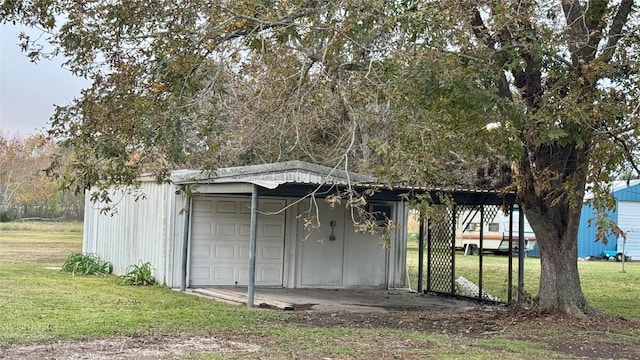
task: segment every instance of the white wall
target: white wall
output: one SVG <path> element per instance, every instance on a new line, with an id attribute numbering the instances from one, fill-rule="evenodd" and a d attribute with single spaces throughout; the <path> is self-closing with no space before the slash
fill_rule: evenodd
<path id="1" fill-rule="evenodd" d="M 626 241 L 624 244 L 624 251 L 626 255 L 631 257 L 631 260 L 635 261 L 640 260 L 640 202 L 628 201 L 619 201 L 617 210 L 618 218 L 617 222 L 619 227 L 624 231 L 627 232 Z M 617 242 L 617 252 L 623 252 L 623 240 L 621 237 Z"/>
<path id="2" fill-rule="evenodd" d="M 317 199 L 321 227 L 309 236 L 298 216 L 310 206 L 309 202 L 301 202 L 286 209 L 284 222 L 286 228 L 283 269 L 283 287 L 405 287 L 406 265 L 406 236 L 407 206 L 402 203 L 393 203 L 393 219 L 400 227 L 393 232 L 389 249 L 384 248 L 377 237 L 354 232 L 350 213 L 341 204 L 332 210 L 323 199 Z M 180 288 L 182 278 L 182 262 L 186 214 L 185 209 L 185 197 L 174 185 L 144 182 L 140 189 L 147 197 L 136 202 L 135 195 L 116 191 L 112 193 L 115 211 L 110 214 L 100 214 L 100 205 L 86 201 L 83 252 L 98 254 L 101 258 L 113 262 L 116 275 L 124 273 L 127 266 L 149 261 L 155 268 L 155 275 L 158 280 L 172 288 Z M 333 229 L 336 241 L 328 240 Z M 292 204 L 298 200 L 289 198 L 286 204 Z M 331 220 L 337 222 L 332 230 Z"/>
<path id="3" fill-rule="evenodd" d="M 174 186 L 167 184 L 157 184 L 153 182 L 144 182 L 134 194 L 124 190 L 113 190 L 110 195 L 112 202 L 110 211 L 106 213 L 100 213 L 106 204 L 86 202 L 85 209 L 85 222 L 83 238 L 83 252 L 96 254 L 104 260 L 114 263 L 114 274 L 123 274 L 128 266 L 148 262 L 155 268 L 154 276 L 163 283 L 169 283 L 168 272 L 173 250 L 169 247 L 170 235 L 174 230 L 173 215 L 170 211 L 174 196 Z M 144 198 L 135 199 L 140 193 L 144 194 Z M 88 192 L 87 201 L 91 197 Z"/>
<path id="4" fill-rule="evenodd" d="M 393 205 L 392 219 L 403 226 L 393 231 L 389 248 L 385 248 L 380 242 L 379 236 L 355 232 L 352 215 L 344 205 L 338 205 L 332 209 L 323 199 L 318 199 L 315 205 L 307 201 L 298 204 L 298 214 L 302 214 L 312 207 L 312 216 L 319 215 L 320 227 L 310 232 L 304 228 L 303 222 L 297 218 L 296 235 L 297 261 L 295 286 L 303 288 L 307 287 L 328 288 L 380 288 L 404 286 L 406 269 L 406 207 L 400 203 Z M 335 225 L 332 229 L 331 221 L 335 221 Z M 332 233 L 336 240 L 331 240 Z M 314 212 L 317 205 L 318 213 Z"/>

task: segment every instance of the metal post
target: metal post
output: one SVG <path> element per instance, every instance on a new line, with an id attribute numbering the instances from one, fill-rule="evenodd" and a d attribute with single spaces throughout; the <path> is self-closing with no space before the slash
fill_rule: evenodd
<path id="1" fill-rule="evenodd" d="M 254 307 L 255 278 L 256 253 L 257 245 L 257 233 L 258 199 L 258 186 L 254 184 L 252 189 L 251 206 L 250 238 L 249 257 L 249 275 L 248 284 L 247 307 L 251 308 Z"/>
<path id="2" fill-rule="evenodd" d="M 451 237 L 451 289 L 450 294 L 456 294 L 455 277 L 455 251 L 456 233 L 457 213 L 457 209 L 454 203 L 452 211 L 452 218 L 450 223 L 452 231 L 451 232 L 452 236 Z"/>
<path id="3" fill-rule="evenodd" d="M 513 287 L 513 276 L 512 272 L 513 268 L 513 206 L 509 206 L 509 214 L 508 243 L 509 241 L 508 248 L 508 295 L 507 293 L 508 299 L 509 304 L 513 299 L 512 291 Z"/>
<path id="4" fill-rule="evenodd" d="M 190 186 L 185 186 L 183 189 L 185 196 L 185 201 L 184 210 L 185 217 L 183 235 L 182 261 L 181 276 L 181 282 L 180 291 L 186 291 L 186 290 L 188 263 L 189 236 L 190 222 L 191 197 L 190 190 Z"/>
<path id="5" fill-rule="evenodd" d="M 424 259 L 424 228 L 425 224 L 424 219 L 424 215 L 422 211 L 420 211 L 419 216 L 419 230 L 418 239 L 419 243 L 418 262 L 418 282 L 417 289 L 418 293 L 423 293 L 423 279 L 424 263 L 423 265 Z"/>
<path id="6" fill-rule="evenodd" d="M 432 286 L 431 282 L 432 274 L 432 253 L 433 255 L 432 246 L 432 238 L 431 219 L 428 219 L 427 222 L 427 283 L 426 290 L 427 292 L 432 291 Z"/>
<path id="7" fill-rule="evenodd" d="M 623 238 L 622 255 L 622 273 L 625 273 L 625 252 L 626 238 Z"/>
<path id="8" fill-rule="evenodd" d="M 518 258 L 518 303 L 521 308 L 523 306 L 524 292 L 524 264 L 525 250 L 524 227 L 524 213 L 523 209 L 519 207 L 519 219 Z"/>
<path id="9" fill-rule="evenodd" d="M 478 292 L 478 298 L 482 300 L 483 277 L 483 257 L 484 243 L 483 245 L 484 237 L 484 205 L 481 205 L 480 210 L 480 217 L 479 250 L 479 269 Z"/>

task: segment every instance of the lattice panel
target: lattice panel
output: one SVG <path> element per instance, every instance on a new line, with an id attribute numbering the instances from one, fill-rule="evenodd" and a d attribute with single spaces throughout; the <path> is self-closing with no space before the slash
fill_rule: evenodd
<path id="1" fill-rule="evenodd" d="M 437 210 L 430 214 L 429 223 L 429 229 L 427 239 L 428 260 L 427 283 L 427 291 L 453 294 L 455 293 L 454 274 L 454 260 L 453 249 L 454 245 L 452 242 L 455 225 L 455 208 L 442 205 Z"/>
<path id="2" fill-rule="evenodd" d="M 496 222 L 495 220 L 497 215 L 500 210 L 500 207 L 496 205 L 484 205 L 484 223 L 487 225 Z"/>

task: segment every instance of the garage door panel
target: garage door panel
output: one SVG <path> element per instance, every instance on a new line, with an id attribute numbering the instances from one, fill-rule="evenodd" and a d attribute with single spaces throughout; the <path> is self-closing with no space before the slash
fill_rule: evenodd
<path id="1" fill-rule="evenodd" d="M 194 201 L 192 205 L 192 212 L 195 214 L 210 214 L 214 212 L 213 210 L 213 206 L 214 202 L 212 200 L 200 199 L 198 201 Z"/>
<path id="2" fill-rule="evenodd" d="M 243 223 L 245 224 L 240 224 L 239 229 L 239 235 L 248 238 L 250 235 L 250 224 L 248 223 Z"/>
<path id="3" fill-rule="evenodd" d="M 206 222 L 200 221 L 196 221 L 194 218 L 194 223 L 191 230 L 192 236 L 194 238 L 202 235 L 206 236 L 210 236 L 214 233 L 213 228 L 213 224 Z"/>
<path id="4" fill-rule="evenodd" d="M 274 283 L 275 282 L 282 282 L 282 273 L 280 269 L 276 267 L 268 267 L 260 267 L 257 272 L 258 274 L 256 282 L 258 285 Z"/>
<path id="5" fill-rule="evenodd" d="M 210 272 L 211 268 L 207 266 L 192 266 L 191 279 L 192 282 L 202 282 L 207 281 L 212 277 Z"/>
<path id="6" fill-rule="evenodd" d="M 234 281 L 236 269 L 232 266 L 228 266 L 226 267 L 222 266 L 218 266 L 213 269 L 213 280 L 217 282 L 233 283 Z"/>
<path id="7" fill-rule="evenodd" d="M 193 243 L 192 246 L 192 257 L 195 258 L 206 258 L 211 257 L 212 253 L 211 248 L 212 250 L 212 248 L 211 244 L 207 243 L 203 243 L 197 242 L 199 243 Z"/>
<path id="8" fill-rule="evenodd" d="M 230 213 L 234 214 L 237 213 L 237 201 L 233 201 L 220 200 L 216 201 L 216 206 L 215 208 L 217 213 Z"/>
<path id="9" fill-rule="evenodd" d="M 271 246 L 267 245 L 262 245 L 264 246 L 259 247 L 259 256 L 264 260 L 278 260 L 282 259 L 283 254 L 282 251 L 282 246 L 276 245 Z"/>
<path id="10" fill-rule="evenodd" d="M 237 228 L 237 224 L 233 223 L 223 223 L 217 222 L 215 228 L 216 228 L 215 235 L 219 237 L 222 237 L 220 240 L 228 240 L 223 237 L 233 237 L 238 236 L 239 236 Z"/>
<path id="11" fill-rule="evenodd" d="M 248 275 L 250 222 L 250 201 L 244 199 L 224 198 L 212 198 L 200 199 L 194 198 L 194 209 L 205 209 L 211 212 L 193 213 L 191 248 L 191 285 L 195 286 L 248 284 Z M 282 286 L 284 250 L 284 214 L 270 215 L 260 214 L 258 220 L 256 264 L 256 285 Z M 287 202 L 281 200 L 273 200 L 265 201 L 261 199 L 259 203 L 261 211 L 282 209 Z"/>
<path id="12" fill-rule="evenodd" d="M 239 205 L 238 213 L 243 214 L 250 214 L 251 212 L 251 202 L 249 201 L 241 201 L 240 200 Z"/>
<path id="13" fill-rule="evenodd" d="M 236 259 L 236 247 L 232 245 L 215 245 L 214 248 L 215 248 L 214 253 L 213 260 L 215 260 Z"/>

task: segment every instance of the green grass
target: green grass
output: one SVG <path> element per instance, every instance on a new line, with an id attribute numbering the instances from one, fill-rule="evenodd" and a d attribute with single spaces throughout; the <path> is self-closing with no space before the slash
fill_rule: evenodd
<path id="1" fill-rule="evenodd" d="M 96 336 L 127 335 L 153 335 L 189 331 L 198 332 L 228 329 L 240 329 L 245 325 L 245 317 L 261 317 L 242 307 L 230 306 L 177 292 L 164 287 L 137 287 L 122 285 L 116 277 L 99 277 L 77 276 L 65 272 L 50 270 L 38 265 L 0 265 L 0 288 L 4 290 L 0 301 L 0 346 L 17 341 L 28 341 L 52 338 L 80 338 Z M 255 312 L 265 314 L 269 312 Z"/>
<path id="2" fill-rule="evenodd" d="M 188 359 L 259 359 L 386 358 L 491 359 L 496 358 L 521 359 L 571 358 L 568 354 L 551 351 L 543 342 L 567 338 L 584 340 L 584 336 L 599 337 L 585 333 L 582 328 L 568 328 L 562 325 L 546 327 L 533 323 L 512 324 L 500 334 L 475 337 L 447 333 L 436 330 L 400 330 L 383 327 L 360 327 L 356 325 L 332 327 L 303 326 L 286 321 L 298 313 L 252 309 L 220 303 L 157 286 L 140 287 L 123 285 L 115 276 L 78 276 L 46 268 L 61 265 L 69 253 L 80 250 L 82 237 L 77 224 L 37 225 L 10 224 L 0 230 L 0 345 L 0 358 L 4 348 L 12 344 L 25 344 L 53 340 L 78 339 L 103 339 L 126 335 L 133 341 L 159 336 L 214 336 L 242 342 L 259 344 L 263 349 L 255 353 L 207 353 L 192 355 Z M 627 264 L 627 273 L 619 273 L 620 263 L 580 263 L 586 293 L 593 306 L 603 309 L 614 309 L 623 315 L 639 317 L 633 301 L 638 298 L 638 264 Z M 487 256 L 484 264 L 492 271 L 485 271 L 485 285 L 499 287 L 505 282 L 499 268 L 506 258 Z M 623 344 L 633 346 L 640 331 L 633 328 L 616 329 Z M 457 260 L 457 264 L 472 280 L 477 258 L 467 256 Z M 535 290 L 536 260 L 527 259 L 527 288 Z M 334 312 L 318 316 L 342 316 Z M 522 337 L 535 332 L 537 337 Z"/>
<path id="3" fill-rule="evenodd" d="M 51 266 L 60 265 L 70 253 L 82 250 L 82 223 L 35 222 L 31 223 L 0 223 L 0 263 L 12 263 L 16 264 L 23 263 L 36 263 Z"/>
<path id="4" fill-rule="evenodd" d="M 623 263 L 606 261 L 580 261 L 578 265 L 582 288 L 588 303 L 597 310 L 610 315 L 618 315 L 636 319 L 640 319 L 640 307 L 636 304 L 640 296 L 640 262 L 625 262 L 625 273 L 621 272 Z M 489 293 L 502 299 L 507 299 L 508 256 L 485 254 L 483 258 L 483 289 Z M 478 270 L 479 256 L 466 256 L 461 252 L 456 252 L 455 263 L 455 277 L 463 276 L 477 285 L 479 276 Z M 540 258 L 529 258 L 525 259 L 524 272 L 524 283 L 525 291 L 534 297 L 538 292 L 540 273 Z M 412 289 L 417 288 L 418 250 L 417 241 L 410 241 L 408 247 L 407 258 L 409 273 L 409 281 Z M 517 286 L 518 259 L 514 257 L 513 262 L 513 286 Z M 514 290 L 513 297 L 518 296 Z"/>

